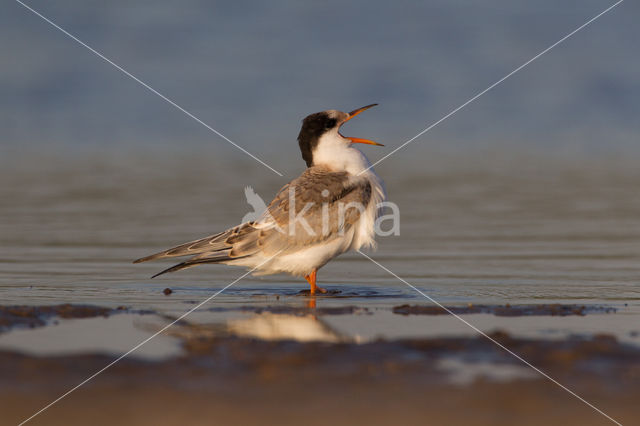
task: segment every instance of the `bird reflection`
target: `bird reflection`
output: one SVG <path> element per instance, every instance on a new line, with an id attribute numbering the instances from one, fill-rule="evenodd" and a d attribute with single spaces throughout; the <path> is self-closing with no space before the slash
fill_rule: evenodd
<path id="1" fill-rule="evenodd" d="M 248 337 L 266 340 L 292 340 L 304 342 L 314 341 L 333 342 L 338 342 L 346 340 L 342 335 L 313 313 L 303 314 L 297 314 L 262 312 L 243 319 L 231 320 L 227 321 L 227 331 L 232 334 L 242 337 Z M 313 298 L 307 303 L 312 303 L 315 308 L 315 298 Z"/>

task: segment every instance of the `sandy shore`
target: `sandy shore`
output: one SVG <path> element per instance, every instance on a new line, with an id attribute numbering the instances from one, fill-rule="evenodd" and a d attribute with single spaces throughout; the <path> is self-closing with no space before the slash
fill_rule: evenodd
<path id="1" fill-rule="evenodd" d="M 526 366 L 485 338 L 382 339 L 368 343 L 273 341 L 240 337 L 201 325 L 183 324 L 174 331 L 184 349 L 180 356 L 154 361 L 134 357 L 126 358 L 33 420 L 33 424 L 75 425 L 84 424 L 108 425 L 119 424 L 165 425 L 182 424 L 452 424 L 507 425 L 571 424 L 598 425 L 609 423 L 606 418 Z M 631 424 L 640 417 L 640 348 L 621 343 L 608 334 L 559 340 L 525 339 L 498 332 L 491 336 L 622 423 Z M 113 360 L 114 356 L 91 354 L 56 356 L 37 356 L 5 351 L 0 353 L 0 401 L 3 424 L 17 424 Z M 65 305 L 43 310 L 12 307 L 15 317 L 24 319 L 20 326 L 32 326 L 25 319 L 47 316 L 47 322 L 65 314 L 69 317 L 114 315 L 125 308 L 112 310 Z M 534 309 L 530 306 L 521 313 L 583 315 L 590 311 L 558 307 Z M 349 309 L 335 312 L 318 311 L 317 315 L 350 315 Z M 403 306 L 401 315 L 427 313 Z M 7 307 L 1 316 L 7 327 Z"/>

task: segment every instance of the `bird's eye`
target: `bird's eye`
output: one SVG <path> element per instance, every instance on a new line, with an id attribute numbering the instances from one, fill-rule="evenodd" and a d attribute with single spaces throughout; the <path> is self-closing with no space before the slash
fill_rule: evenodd
<path id="1" fill-rule="evenodd" d="M 336 123 L 336 119 L 330 119 L 326 121 L 325 126 L 326 129 L 330 129 L 334 127 L 335 127 Z"/>

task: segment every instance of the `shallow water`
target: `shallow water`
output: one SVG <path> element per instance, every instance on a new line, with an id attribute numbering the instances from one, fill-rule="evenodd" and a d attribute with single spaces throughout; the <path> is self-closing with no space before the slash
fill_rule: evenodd
<path id="1" fill-rule="evenodd" d="M 576 161 L 539 157 L 489 158 L 444 157 L 427 159 L 424 168 L 412 166 L 400 171 L 393 164 L 383 164 L 377 171 L 385 179 L 390 199 L 401 209 L 401 235 L 379 238 L 379 249 L 369 255 L 432 298 L 447 305 L 547 303 L 595 304 L 616 307 L 616 314 L 590 314 L 583 317 L 536 317 L 502 318 L 487 314 L 464 315 L 465 319 L 486 331 L 500 329 L 524 336 L 562 337 L 574 334 L 610 333 L 625 341 L 640 344 L 640 201 L 638 194 L 640 174 L 628 161 L 609 159 Z M 241 159 L 213 167 L 210 152 L 199 155 L 148 156 L 139 154 L 68 157 L 39 154 L 2 159 L 0 181 L 0 299 L 4 305 L 78 303 L 152 310 L 174 319 L 243 274 L 243 270 L 214 264 L 149 279 L 169 263 L 130 264 L 135 258 L 233 226 L 249 209 L 242 190 L 248 184 L 267 200 L 298 171 L 282 179 Z M 266 316 L 217 308 L 280 306 L 305 307 L 309 299 L 296 293 L 307 287 L 305 281 L 287 276 L 246 277 L 188 317 L 188 321 L 206 323 L 258 333 L 283 333 L 285 338 L 364 341 L 385 337 L 471 335 L 475 332 L 452 316 L 402 316 L 390 312 L 395 305 L 432 303 L 362 256 L 354 253 L 336 259 L 319 272 L 320 285 L 343 292 L 333 297 L 317 297 L 317 307 L 352 306 L 369 309 L 366 314 L 324 316 L 306 321 L 297 315 Z M 112 352 L 121 353 L 125 339 L 125 332 L 112 334 Z M 158 316 L 141 327 L 150 333 L 168 321 Z M 72 330 L 77 340 L 86 338 L 96 331 L 90 326 Z M 38 333 L 64 333 L 64 327 L 47 327 Z M 0 338 L 10 348 L 10 333 Z M 167 286 L 174 291 L 167 297 L 161 292 Z M 108 352 L 109 343 L 99 349 Z"/>

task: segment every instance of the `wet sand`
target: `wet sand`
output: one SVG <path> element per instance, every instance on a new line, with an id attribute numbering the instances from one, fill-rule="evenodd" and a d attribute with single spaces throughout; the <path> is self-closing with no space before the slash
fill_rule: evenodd
<path id="1" fill-rule="evenodd" d="M 127 308 L 122 307 L 114 309 L 88 305 L 83 305 L 61 304 L 62 305 L 39 306 L 29 306 L 25 305 L 9 306 L 0 306 L 0 332 L 6 331 L 12 328 L 19 327 L 24 327 L 33 328 L 47 325 L 47 320 L 54 318 L 88 318 L 100 316 L 106 317 L 120 310 L 124 310 Z"/>
<path id="2" fill-rule="evenodd" d="M 167 332 L 180 340 L 181 354 L 157 361 L 131 355 L 34 420 L 32 424 L 140 424 L 147 425 L 192 424 L 432 424 L 527 425 L 542 424 L 608 424 L 606 419 L 483 337 L 400 339 L 381 339 L 365 343 L 317 341 L 302 342 L 291 339 L 270 340 L 241 337 L 230 328 L 183 321 Z M 564 340 L 526 339 L 497 331 L 492 337 L 624 424 L 631 424 L 640 417 L 640 407 L 635 403 L 640 397 L 640 347 L 621 343 L 612 335 L 576 336 Z M 6 350 L 0 352 L 0 396 L 3 424 L 16 424 L 113 360 L 116 356 L 90 353 L 58 356 L 34 356 Z M 66 305 L 33 309 L 2 308 L 2 312 L 17 312 L 45 322 L 68 321 L 60 317 L 126 314 L 126 309 Z M 354 306 L 347 309 L 310 310 L 261 307 L 252 311 L 255 317 L 282 316 L 322 321 L 334 316 L 367 314 L 367 309 Z M 553 315 L 557 308 L 528 306 L 521 312 L 535 311 L 537 315 Z M 581 310 L 578 315 L 607 315 L 605 307 Z M 520 309 L 515 307 L 484 306 L 482 310 Z M 246 312 L 249 308 L 239 306 L 236 310 Z M 19 318 L 14 325 L 24 327 Z"/>
<path id="3" fill-rule="evenodd" d="M 575 315 L 582 316 L 588 313 L 597 313 L 595 312 L 610 313 L 615 312 L 616 308 L 611 307 L 578 305 L 548 304 L 528 305 L 518 305 L 512 306 L 508 304 L 502 306 L 496 305 L 475 305 L 471 304 L 461 307 L 455 306 L 447 307 L 420 305 L 411 305 L 405 304 L 393 308 L 393 312 L 402 315 L 429 315 L 458 314 L 489 313 L 498 316 L 506 316 L 510 317 L 525 316 L 562 316 Z"/>

